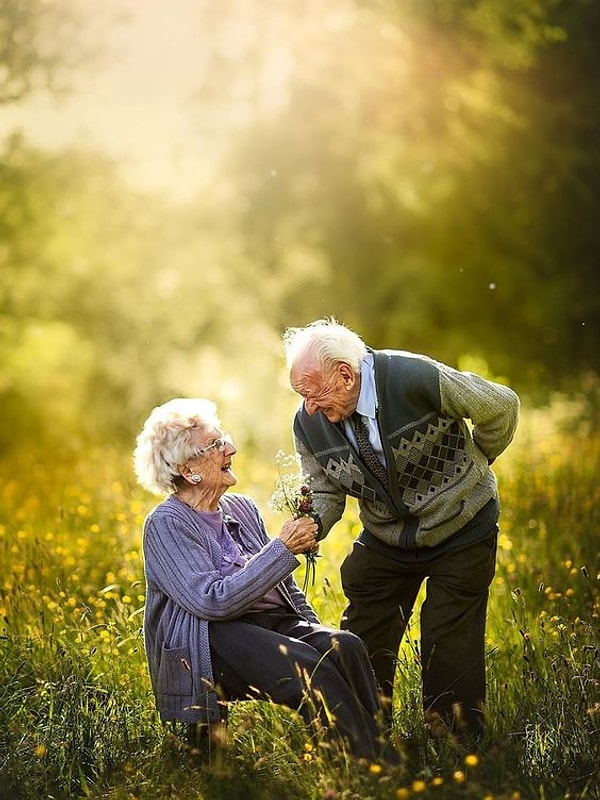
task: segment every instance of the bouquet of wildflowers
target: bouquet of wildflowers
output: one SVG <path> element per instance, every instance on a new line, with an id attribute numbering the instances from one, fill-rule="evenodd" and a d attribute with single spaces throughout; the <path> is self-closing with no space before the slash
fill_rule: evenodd
<path id="1" fill-rule="evenodd" d="M 278 512 L 287 511 L 295 520 L 303 516 L 310 516 L 317 519 L 317 515 L 313 508 L 313 498 L 309 478 L 301 473 L 297 456 L 288 456 L 279 450 L 276 457 L 279 476 L 278 484 L 271 498 L 270 505 L 271 509 Z M 316 570 L 317 553 L 307 551 L 304 555 L 306 560 L 306 568 L 303 589 L 305 595 L 309 585 L 314 585 Z"/>

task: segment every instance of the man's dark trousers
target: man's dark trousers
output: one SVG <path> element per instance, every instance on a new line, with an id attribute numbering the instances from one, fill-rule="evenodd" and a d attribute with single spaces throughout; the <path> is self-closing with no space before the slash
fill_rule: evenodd
<path id="1" fill-rule="evenodd" d="M 489 589 L 495 570 L 497 526 L 486 538 L 456 551 L 444 551 L 425 561 L 394 560 L 388 555 L 357 542 L 341 566 L 342 586 L 348 601 L 340 626 L 360 636 L 366 644 L 391 722 L 391 704 L 395 670 L 400 643 L 422 584 L 427 579 L 426 596 L 421 609 L 421 657 L 423 704 L 426 721 L 441 720 L 454 734 L 480 737 L 483 730 L 483 709 L 486 694 L 485 677 L 485 624 Z"/>

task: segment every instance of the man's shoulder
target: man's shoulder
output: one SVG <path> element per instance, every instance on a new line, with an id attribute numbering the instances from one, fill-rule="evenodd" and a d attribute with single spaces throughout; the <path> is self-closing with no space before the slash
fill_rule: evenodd
<path id="1" fill-rule="evenodd" d="M 431 357 L 423 354 L 402 350 L 386 349 L 373 351 L 374 359 L 374 367 L 376 376 L 387 378 L 390 380 L 399 379 L 404 381 L 421 377 L 429 379 L 436 378 L 442 364 Z"/>
<path id="2" fill-rule="evenodd" d="M 381 349 L 372 351 L 375 363 L 392 362 L 409 364 L 426 364 L 436 366 L 439 362 L 427 355 L 406 350 L 394 349 Z"/>

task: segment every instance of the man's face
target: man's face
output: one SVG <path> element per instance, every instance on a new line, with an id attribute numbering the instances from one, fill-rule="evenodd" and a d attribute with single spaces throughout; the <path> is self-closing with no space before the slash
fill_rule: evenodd
<path id="1" fill-rule="evenodd" d="M 355 411 L 360 389 L 360 373 L 355 373 L 351 367 L 345 362 L 338 362 L 326 372 L 322 371 L 320 366 L 314 358 L 306 357 L 301 357 L 290 372 L 290 382 L 293 389 L 304 399 L 304 403 L 307 413 L 312 415 L 319 411 L 332 423 L 336 423 L 350 416 Z"/>

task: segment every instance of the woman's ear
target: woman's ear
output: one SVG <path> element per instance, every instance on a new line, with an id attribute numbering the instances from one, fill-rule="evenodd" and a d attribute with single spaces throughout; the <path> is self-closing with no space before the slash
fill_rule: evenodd
<path id="1" fill-rule="evenodd" d="M 178 465 L 178 470 L 181 477 L 188 483 L 197 486 L 202 480 L 202 476 L 195 471 L 187 465 Z"/>
<path id="2" fill-rule="evenodd" d="M 177 467 L 178 474 L 183 478 L 189 481 L 191 475 L 193 470 L 186 464 L 178 464 Z"/>

